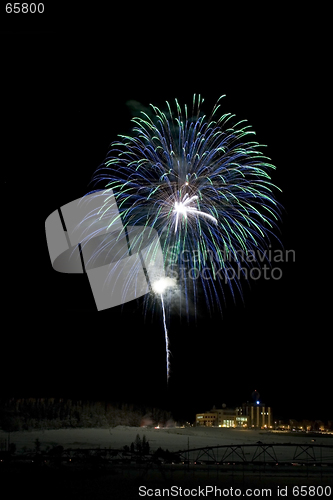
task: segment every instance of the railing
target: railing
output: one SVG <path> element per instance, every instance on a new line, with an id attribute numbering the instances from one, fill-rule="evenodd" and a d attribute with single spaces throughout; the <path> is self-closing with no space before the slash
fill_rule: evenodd
<path id="1" fill-rule="evenodd" d="M 253 444 L 223 445 L 182 450 L 177 453 L 181 460 L 195 464 L 199 463 L 209 465 L 214 464 L 216 465 L 234 463 L 254 464 L 257 463 L 294 465 L 295 462 L 309 464 L 333 466 L 333 445 L 319 444 L 305 444 L 283 443 L 267 444 L 260 442 Z"/>

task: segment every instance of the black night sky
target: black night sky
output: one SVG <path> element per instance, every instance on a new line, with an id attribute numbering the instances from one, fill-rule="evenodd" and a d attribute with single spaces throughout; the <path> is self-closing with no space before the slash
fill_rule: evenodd
<path id="1" fill-rule="evenodd" d="M 3 64 L 4 144 L 2 187 L 5 198 L 3 213 L 6 235 L 3 268 L 5 287 L 1 349 L 1 392 L 3 397 L 60 397 L 137 402 L 172 410 L 176 418 L 194 419 L 196 413 L 224 403 L 232 407 L 250 399 L 255 388 L 276 417 L 326 420 L 332 418 L 329 339 L 320 322 L 319 292 L 314 285 L 317 277 L 312 271 L 309 240 L 316 237 L 300 229 L 309 207 L 304 207 L 303 179 L 312 167 L 302 155 L 307 138 L 299 130 L 301 106 L 306 90 L 301 84 L 301 66 L 296 41 L 287 29 L 282 40 L 266 28 L 261 39 L 247 32 L 248 43 L 230 44 L 226 32 L 222 38 L 216 32 L 208 46 L 195 39 L 180 49 L 181 41 L 151 38 L 136 40 L 133 30 L 126 44 L 113 35 L 103 36 L 84 30 L 62 32 L 60 27 L 45 33 L 4 33 L 5 56 Z M 152 103 L 160 107 L 176 98 L 183 104 L 191 102 L 193 93 L 199 93 L 206 99 L 203 108 L 209 114 L 219 95 L 226 94 L 222 109 L 249 121 L 276 168 L 272 181 L 284 191 L 278 198 L 285 208 L 279 236 L 286 250 L 295 250 L 297 260 L 279 264 L 284 274 L 280 280 L 261 280 L 243 285 L 244 305 L 239 295 L 234 304 L 228 291 L 222 319 L 218 314 L 209 319 L 203 303 L 197 323 L 173 316 L 169 326 L 171 356 L 171 379 L 166 387 L 164 337 L 162 319 L 157 315 L 144 321 L 141 299 L 118 308 L 97 312 L 87 276 L 55 273 L 50 263 L 44 229 L 45 220 L 51 212 L 86 193 L 93 172 L 104 160 L 110 143 L 121 133 L 130 133 L 130 116 L 126 101 L 135 100 L 146 106 Z"/>

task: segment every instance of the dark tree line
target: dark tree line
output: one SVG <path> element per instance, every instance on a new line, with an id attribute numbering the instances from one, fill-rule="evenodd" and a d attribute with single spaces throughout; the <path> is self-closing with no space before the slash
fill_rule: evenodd
<path id="1" fill-rule="evenodd" d="M 41 399 L 28 398 L 30 399 L 13 399 L 0 402 L 0 428 L 7 431 L 42 429 L 74 428 L 78 427 L 87 428 L 103 427 L 107 428 L 121 425 L 132 426 L 164 424 L 172 418 L 170 412 L 156 408 L 140 407 L 131 404 L 89 401 L 77 401 L 66 399 L 57 399 L 53 398 Z"/>

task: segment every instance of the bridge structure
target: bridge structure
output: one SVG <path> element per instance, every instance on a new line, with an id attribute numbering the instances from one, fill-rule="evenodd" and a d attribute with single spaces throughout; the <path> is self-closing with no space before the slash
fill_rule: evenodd
<path id="1" fill-rule="evenodd" d="M 256 443 L 246 444 L 234 444 L 213 446 L 180 450 L 174 455 L 178 456 L 183 463 L 197 465 L 223 465 L 238 464 L 297 465 L 320 465 L 329 467 L 333 467 L 333 445 L 310 443 L 271 443 L 267 444 L 260 441 Z"/>

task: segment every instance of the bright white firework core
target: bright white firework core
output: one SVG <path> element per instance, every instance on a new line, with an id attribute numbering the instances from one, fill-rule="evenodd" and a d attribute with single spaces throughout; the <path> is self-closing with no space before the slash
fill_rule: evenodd
<path id="1" fill-rule="evenodd" d="M 174 211 L 176 214 L 175 232 L 177 232 L 179 218 L 182 214 L 186 219 L 188 214 L 190 214 L 205 217 L 209 219 L 217 225 L 217 219 L 211 215 L 205 212 L 200 211 L 189 205 L 193 202 L 198 199 L 198 196 L 187 197 L 189 196 L 186 193 L 183 200 L 179 202 L 175 202 L 175 206 Z"/>
<path id="2" fill-rule="evenodd" d="M 152 287 L 154 292 L 160 294 L 162 294 L 168 287 L 172 287 L 175 286 L 175 280 L 169 277 L 164 277 L 152 283 Z"/>

